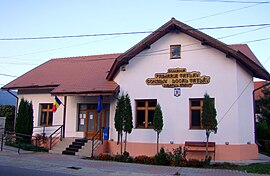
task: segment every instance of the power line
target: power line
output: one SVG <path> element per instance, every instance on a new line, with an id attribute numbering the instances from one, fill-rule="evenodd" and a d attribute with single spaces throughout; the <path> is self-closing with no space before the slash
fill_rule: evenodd
<path id="1" fill-rule="evenodd" d="M 218 39 L 222 39 L 226 38 L 240 35 L 252 32 L 267 28 L 270 26 L 265 26 L 263 27 L 262 27 L 255 29 L 242 32 L 229 35 L 217 38 Z"/>
<path id="2" fill-rule="evenodd" d="M 220 15 L 232 12 L 237 11 L 248 8 L 260 5 L 263 3 L 256 3 L 258 4 L 248 5 L 250 6 L 245 6 L 243 7 L 230 10 L 221 12 L 214 14 L 209 15 L 197 18 L 189 20 L 185 21 L 187 22 L 190 22 L 199 20 L 211 17 Z"/>
<path id="3" fill-rule="evenodd" d="M 67 48 L 74 47 L 90 43 L 97 42 L 101 41 L 102 40 L 97 40 L 95 41 L 85 43 L 68 46 L 54 49 L 41 51 L 34 52 L 23 54 L 22 53 L 21 56 L 33 54 L 44 52 L 55 51 L 55 50 Z M 270 27 L 269 24 L 260 24 L 255 26 L 264 26 L 259 28 L 243 32 L 230 35 L 217 38 L 218 39 L 222 39 L 230 37 L 247 33 L 263 29 Z M 167 51 L 169 49 L 165 48 L 167 49 L 162 49 L 149 52 L 145 55 L 144 53 L 145 56 L 152 55 L 159 55 L 158 53 L 163 51 Z M 0 63 L 0 64 L 17 65 L 39 65 L 37 64 L 36 64 L 24 62 L 25 63 Z M 252 40 L 244 42 L 239 42 L 242 43 L 249 43 L 262 41 L 267 40 L 269 40 L 270 38 L 262 38 L 264 39 L 260 39 Z M 194 45 L 200 44 L 200 42 L 195 42 L 197 43 L 193 43 L 180 46 L 182 47 L 182 48 Z M 198 49 L 186 50 L 181 51 L 183 52 L 200 50 L 205 48 L 196 48 Z M 249 26 L 247 27 L 252 27 L 255 25 L 242 25 L 236 27 L 242 27 Z M 108 40 L 113 38 L 117 38 L 118 37 L 114 37 L 110 38 L 102 39 L 103 40 Z M 209 27 L 211 28 L 197 28 L 200 29 L 213 29 L 213 27 Z M 0 57 L 1 58 L 10 58 L 14 59 L 11 57 Z M 161 55 L 166 54 L 167 54 L 167 52 L 165 53 L 160 53 Z M 20 60 L 22 59 L 17 58 L 16 59 Z M 157 53 L 155 54 L 150 54 L 152 53 Z M 216 27 L 219 28 L 223 28 L 221 27 Z M 16 55 L 16 56 L 20 56 L 21 55 Z"/>
<path id="4" fill-rule="evenodd" d="M 264 38 L 260 39 L 252 40 L 244 42 L 242 43 L 250 43 L 263 41 L 268 40 L 270 40 L 270 37 L 266 38 Z"/>
<path id="5" fill-rule="evenodd" d="M 15 58 L 13 57 L 22 56 L 36 54 L 40 53 L 44 53 L 54 51 L 60 50 L 68 48 L 71 48 L 79 46 L 86 45 L 92 43 L 98 42 L 106 40 L 115 39 L 113 38 L 118 38 L 121 36 L 115 36 L 117 37 L 112 37 L 100 40 L 97 40 L 85 43 L 82 43 L 74 45 L 67 46 L 53 49 L 37 51 L 33 52 L 27 53 L 16 55 L 4 57 L 0 57 L 1 58 L 7 58 L 15 60 L 21 60 L 21 58 Z M 225 36 L 217 38 L 218 39 L 222 39 L 226 38 L 243 34 L 259 30 L 266 28 L 269 28 L 270 26 L 264 26 L 259 28 L 250 30 L 243 32 L 238 33 Z M 189 46 L 199 43 L 197 42 L 195 43 L 186 45 L 182 45 L 182 47 Z M 25 65 L 37 65 L 35 64 L 29 64 L 25 63 Z M 156 50 L 158 51 L 153 51 L 151 52 L 156 52 L 161 50 Z M 163 49 L 166 50 L 168 49 Z M 22 63 L 21 65 L 23 65 Z"/>
<path id="6" fill-rule="evenodd" d="M 199 2 L 214 3 L 235 3 L 250 4 L 257 4 L 257 3 L 261 4 L 265 4 L 270 3 L 269 1 L 238 1 L 234 0 L 230 1 L 228 0 L 216 0 L 218 1 L 210 0 L 180 0 L 178 1 L 191 2 Z"/>
<path id="7" fill-rule="evenodd" d="M 28 63 L 24 62 L 26 63 L 12 63 L 6 62 L 8 63 L 0 63 L 0 64 L 9 65 L 40 65 L 38 64 Z"/>
<path id="8" fill-rule="evenodd" d="M 242 95 L 247 88 L 251 82 L 244 88 L 244 89 L 241 93 L 233 103 L 228 110 L 220 120 L 218 123 L 220 123 L 227 114 L 232 108 L 234 105 Z M 155 52 L 165 51 L 169 49 L 164 49 L 160 50 L 154 51 L 150 53 L 142 54 L 140 57 L 156 55 L 162 55 L 169 54 L 169 52 L 167 52 L 152 54 Z M 81 60 L 81 62 L 87 62 L 96 61 L 111 60 L 116 58 L 103 58 L 105 59 L 101 59 L 85 60 Z M 196 49 L 182 50 L 182 52 L 189 52 L 202 50 L 211 49 L 209 48 L 194 48 Z M 4 74 L 0 73 L 0 76 L 15 77 L 17 78 L 18 76 L 11 75 L 7 74 Z M 251 41 L 249 42 L 261 41 L 264 39 L 258 39 L 256 40 Z M 270 57 L 269 57 L 264 64 L 266 64 L 270 58 Z M 195 45 L 193 44 L 188 44 L 190 45 L 186 45 L 186 46 Z M 73 62 L 79 62 L 77 61 L 70 61 Z M 266 39 L 270 39 L 270 37 L 268 38 L 264 38 Z M 54 61 L 58 61 L 57 59 Z M 138 55 L 137 57 L 139 57 Z"/>
<path id="9" fill-rule="evenodd" d="M 33 52 L 27 53 L 16 55 L 4 57 L 0 57 L 1 58 L 9 58 L 13 59 L 13 58 L 14 57 L 23 56 L 35 54 L 44 53 L 54 51 L 70 48 L 76 47 L 89 44 L 94 43 L 101 42 L 99 41 L 104 41 L 112 39 L 118 38 L 121 36 L 114 36 L 116 37 L 111 37 L 99 40 L 95 40 L 90 42 L 75 44 L 76 45 L 71 45 L 63 47 L 51 49 L 46 50 L 42 50 Z M 16 58 L 14 58 L 15 59 L 20 60 L 22 59 Z"/>
<path id="10" fill-rule="evenodd" d="M 113 33 L 109 33 L 91 34 L 76 35 L 58 36 L 49 36 L 35 37 L 9 38 L 0 38 L 1 41 L 6 41 L 23 40 L 35 40 L 52 39 L 56 39 L 75 38 L 91 37 L 106 36 L 115 36 L 130 35 L 141 34 L 145 34 L 155 32 L 162 32 L 160 31 L 140 31 L 138 32 L 127 32 Z M 240 28 L 255 27 L 266 26 L 270 26 L 269 22 L 265 24 L 253 24 L 243 25 L 227 26 L 209 27 L 200 28 L 194 29 L 187 29 L 190 30 L 202 30 L 225 29 Z"/>
<path id="11" fill-rule="evenodd" d="M 17 77 L 15 78 L 19 77 L 17 76 L 6 74 L 4 74 L 0 73 L 0 77 L 1 76 L 13 77 Z"/>
<path id="12" fill-rule="evenodd" d="M 170 53 L 168 48 L 164 48 L 164 49 L 157 50 L 146 53 L 139 56 L 136 57 L 139 57 L 147 56 L 162 55 L 168 54 Z M 72 60 L 69 62 L 87 62 L 96 61 L 107 60 L 116 59 L 114 58 L 105 58 L 103 59 L 96 59 L 88 60 L 72 61 Z M 240 42 L 238 43 L 243 43 L 245 44 L 250 43 L 263 41 L 268 40 L 270 40 L 270 37 L 267 38 L 257 39 L 244 42 Z M 189 52 L 202 50 L 209 49 L 211 48 L 200 47 L 198 48 L 182 50 L 181 52 Z M 197 43 L 193 43 L 180 46 L 182 47 L 182 48 L 194 45 L 197 45 L 201 43 L 202 42 L 195 42 Z M 23 65 L 23 64 L 27 65 L 31 65 L 32 64 L 23 63 L 19 64 L 19 65 Z M 9 63 L 7 64 L 14 65 L 18 65 L 17 63 Z M 220 37 L 223 38 L 229 37 L 231 36 L 226 36 L 224 37 Z M 242 33 L 239 33 L 236 35 L 240 35 Z M 58 60 L 56 59 L 55 59 L 56 62 Z M 32 65 L 36 65 L 38 64 L 34 64 Z M 250 31 L 245 32 L 246 33 Z M 62 59 L 60 58 L 59 58 L 58 59 Z"/>
<path id="13" fill-rule="evenodd" d="M 220 29 L 226 29 L 241 28 L 254 27 L 269 26 L 270 26 L 270 24 L 268 23 L 266 24 L 257 24 L 253 25 L 255 24 L 247 25 L 243 25 L 229 26 L 212 27 L 201 28 L 193 29 L 196 30 L 205 30 Z"/>
<path id="14" fill-rule="evenodd" d="M 92 34 L 87 34 L 75 35 L 59 36 L 50 36 L 34 37 L 30 37 L 14 38 L 0 38 L 0 40 L 5 41 L 22 40 L 34 40 L 51 39 L 59 39 L 72 38 L 76 38 L 91 37 L 108 36 L 114 36 L 125 35 L 129 35 L 144 34 L 154 32 L 152 31 L 142 31 L 140 32 L 129 32 L 113 33 L 108 33 Z"/>

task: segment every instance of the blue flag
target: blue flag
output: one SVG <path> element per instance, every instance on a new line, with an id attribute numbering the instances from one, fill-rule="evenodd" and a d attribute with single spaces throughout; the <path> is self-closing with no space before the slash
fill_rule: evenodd
<path id="1" fill-rule="evenodd" d="M 98 99 L 98 104 L 97 111 L 98 113 L 102 111 L 102 96 L 99 96 Z"/>

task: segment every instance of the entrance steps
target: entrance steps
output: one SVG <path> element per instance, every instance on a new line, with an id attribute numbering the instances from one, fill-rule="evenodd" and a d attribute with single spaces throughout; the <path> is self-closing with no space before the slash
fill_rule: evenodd
<path id="1" fill-rule="evenodd" d="M 92 155 L 92 141 L 90 140 L 83 146 L 82 147 L 76 154 L 78 156 L 87 157 L 91 157 Z M 96 141 L 94 147 L 94 151 L 101 145 L 101 141 Z"/>
<path id="2" fill-rule="evenodd" d="M 60 143 L 56 145 L 50 150 L 49 149 L 49 153 L 58 154 L 62 154 L 63 151 L 74 141 L 75 141 L 76 138 L 70 137 L 66 137 L 68 138 L 63 138 L 61 142 L 60 140 Z"/>
<path id="3" fill-rule="evenodd" d="M 58 154 L 73 155 L 84 157 L 91 157 L 92 155 L 92 140 L 90 140 L 79 138 L 62 138 L 64 139 L 51 150 L 48 152 L 51 153 Z M 101 141 L 95 141 L 94 150 L 95 150 L 101 145 Z"/>
<path id="4" fill-rule="evenodd" d="M 69 155 L 75 155 L 82 147 L 82 146 L 86 145 L 84 144 L 88 142 L 88 140 L 86 139 L 74 139 L 76 140 L 72 142 L 62 153 L 62 154 Z"/>

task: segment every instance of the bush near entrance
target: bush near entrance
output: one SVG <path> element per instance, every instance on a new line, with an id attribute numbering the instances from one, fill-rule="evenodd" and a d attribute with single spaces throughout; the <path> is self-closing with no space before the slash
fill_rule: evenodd
<path id="1" fill-rule="evenodd" d="M 179 148 L 174 149 L 172 153 L 170 152 L 165 152 L 161 151 L 159 155 L 153 156 L 139 155 L 141 156 L 131 157 L 129 155 L 127 151 L 124 158 L 123 155 L 112 155 L 107 153 L 105 154 L 101 154 L 97 157 L 93 159 L 106 161 L 111 161 L 124 162 L 135 163 L 153 165 L 164 165 L 176 167 L 190 167 L 201 168 L 214 169 L 218 169 L 237 170 L 249 173 L 268 174 L 270 174 L 270 163 L 252 164 L 244 166 L 241 166 L 229 163 L 218 163 L 210 164 L 210 165 L 204 160 L 198 161 L 200 160 L 186 160 L 185 156 L 185 152 L 183 152 L 180 146 Z M 91 159 L 93 158 L 83 158 L 86 159 Z M 161 150 L 164 150 L 162 147 Z"/>
<path id="2" fill-rule="evenodd" d="M 15 136 L 19 136 L 23 138 L 21 142 L 26 143 L 31 143 L 32 134 L 33 132 L 33 109 L 32 102 L 28 102 L 27 100 L 21 99 L 19 106 L 18 113 L 16 120 L 15 132 L 24 135 L 18 135 L 18 134 Z"/>

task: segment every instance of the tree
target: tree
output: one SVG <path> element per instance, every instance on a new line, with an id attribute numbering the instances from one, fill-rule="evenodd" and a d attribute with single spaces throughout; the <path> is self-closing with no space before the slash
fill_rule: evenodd
<path id="1" fill-rule="evenodd" d="M 124 117 L 123 126 L 123 130 L 125 133 L 125 142 L 124 151 L 126 152 L 127 137 L 127 133 L 129 133 L 130 134 L 132 130 L 133 126 L 133 124 L 132 119 L 133 119 L 132 115 L 132 111 L 130 99 L 128 94 L 126 94 L 125 97 L 125 110 Z"/>
<path id="2" fill-rule="evenodd" d="M 270 86 L 268 86 L 262 89 L 263 96 L 261 96 L 259 100 L 256 101 L 256 113 L 260 114 L 259 119 L 257 120 L 261 121 L 265 121 L 263 120 L 267 121 L 267 122 L 270 127 Z"/>
<path id="3" fill-rule="evenodd" d="M 115 114 L 114 123 L 116 130 L 118 133 L 118 144 L 119 142 L 119 138 L 120 140 L 120 153 L 122 156 L 122 140 L 123 128 L 123 124 L 125 113 L 124 108 L 125 110 L 125 96 L 122 94 L 118 100 L 117 103 Z"/>
<path id="4" fill-rule="evenodd" d="M 19 106 L 18 113 L 16 121 L 15 132 L 18 133 L 30 136 L 28 137 L 20 136 L 22 137 L 23 137 L 23 142 L 27 143 L 31 143 L 31 141 L 33 130 L 33 108 L 32 103 L 27 101 L 28 100 L 21 99 Z M 21 135 L 17 135 L 19 136 Z"/>
<path id="5" fill-rule="evenodd" d="M 14 131 L 14 127 L 15 111 L 15 106 L 9 105 L 4 105 L 0 106 L 0 117 L 6 117 L 5 127 L 5 131 L 13 132 Z"/>
<path id="6" fill-rule="evenodd" d="M 216 117 L 217 115 L 216 110 L 214 104 L 214 102 L 207 93 L 205 93 L 203 101 L 202 114 L 202 123 L 203 127 L 206 131 L 207 142 L 206 143 L 206 159 L 209 159 L 208 147 L 209 137 L 211 132 L 217 133 L 217 122 Z"/>
<path id="7" fill-rule="evenodd" d="M 153 122 L 154 130 L 156 131 L 157 135 L 157 154 L 159 151 L 159 136 L 163 128 L 163 117 L 161 108 L 159 104 L 157 104 L 155 109 Z"/>
<path id="8" fill-rule="evenodd" d="M 256 135 L 258 141 L 263 143 L 260 144 L 263 146 L 260 148 L 264 148 L 266 147 L 263 142 L 261 140 L 269 140 L 270 138 L 270 86 L 267 86 L 262 89 L 262 91 L 263 95 L 261 96 L 259 100 L 256 101 L 256 114 L 258 114 L 257 119 L 258 121 L 256 125 Z"/>

